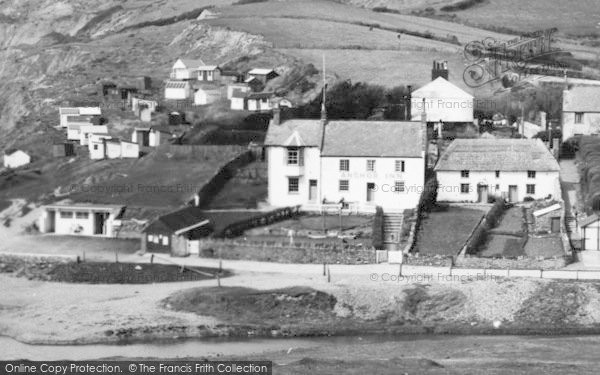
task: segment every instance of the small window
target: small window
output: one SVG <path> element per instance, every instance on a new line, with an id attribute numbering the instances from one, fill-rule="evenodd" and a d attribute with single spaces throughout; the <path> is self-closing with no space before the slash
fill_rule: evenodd
<path id="1" fill-rule="evenodd" d="M 154 242 L 154 235 L 150 235 L 150 233 L 147 237 L 148 242 Z"/>
<path id="2" fill-rule="evenodd" d="M 498 178 L 500 177 L 500 172 L 501 171 L 497 170 L 495 172 L 495 177 Z"/>
<path id="3" fill-rule="evenodd" d="M 349 171 L 349 159 L 341 159 L 339 162 L 339 170 L 342 171 Z"/>
<path id="4" fill-rule="evenodd" d="M 339 180 L 339 191 L 349 191 L 349 180 Z"/>
<path id="5" fill-rule="evenodd" d="M 76 218 L 79 219 L 88 219 L 89 215 L 89 213 L 87 212 L 76 212 Z"/>
<path id="6" fill-rule="evenodd" d="M 528 178 L 535 178 L 536 176 L 536 171 L 527 171 L 527 174 Z"/>
<path id="7" fill-rule="evenodd" d="M 291 193 L 298 193 L 299 191 L 299 179 L 296 177 L 289 177 L 288 180 L 288 192 Z"/>
<path id="8" fill-rule="evenodd" d="M 469 170 L 462 170 L 461 173 L 461 177 L 464 178 L 468 178 L 469 176 Z"/>
<path id="9" fill-rule="evenodd" d="M 287 164 L 290 165 L 298 165 L 299 163 L 299 149 L 297 148 L 288 148 L 287 153 Z"/>
<path id="10" fill-rule="evenodd" d="M 404 172 L 405 170 L 405 161 L 403 160 L 396 160 L 395 163 L 395 172 Z"/>
<path id="11" fill-rule="evenodd" d="M 403 181 L 395 181 L 394 188 L 394 192 L 404 192 L 405 190 L 405 182 Z"/>
<path id="12" fill-rule="evenodd" d="M 98 150 L 98 145 L 96 144 L 94 144 L 93 148 L 94 150 Z"/>
<path id="13" fill-rule="evenodd" d="M 72 219 L 73 217 L 73 212 L 69 212 L 61 211 L 60 214 L 60 218 L 65 219 Z"/>
<path id="14" fill-rule="evenodd" d="M 527 184 L 526 187 L 526 193 L 529 194 L 535 194 L 535 184 Z"/>
<path id="15" fill-rule="evenodd" d="M 169 237 L 167 236 L 163 236 L 162 239 L 162 245 L 164 246 L 168 246 L 169 244 Z"/>
<path id="16" fill-rule="evenodd" d="M 498 184 L 495 185 L 495 190 L 498 191 L 500 190 L 500 185 Z"/>
<path id="17" fill-rule="evenodd" d="M 583 113 L 581 112 L 576 112 L 575 115 L 575 123 L 578 124 L 582 124 L 583 122 Z"/>
<path id="18" fill-rule="evenodd" d="M 462 184 L 461 183 L 460 188 L 462 194 L 466 194 L 470 192 L 470 184 Z"/>
<path id="19" fill-rule="evenodd" d="M 375 160 L 367 160 L 366 165 L 366 167 L 367 171 L 371 172 L 375 170 Z"/>

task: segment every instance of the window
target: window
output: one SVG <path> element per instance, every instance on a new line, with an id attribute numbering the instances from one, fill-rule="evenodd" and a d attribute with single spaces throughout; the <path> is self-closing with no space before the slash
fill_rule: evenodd
<path id="1" fill-rule="evenodd" d="M 94 150 L 98 150 L 98 145 L 96 144 L 94 144 L 93 148 Z"/>
<path id="2" fill-rule="evenodd" d="M 466 194 L 470 192 L 470 184 L 461 184 L 460 186 L 460 190 L 462 194 Z"/>
<path id="3" fill-rule="evenodd" d="M 497 170 L 495 172 L 495 177 L 498 178 L 500 177 L 500 172 L 501 171 Z"/>
<path id="4" fill-rule="evenodd" d="M 87 212 L 76 212 L 76 218 L 79 219 L 88 219 L 89 215 L 89 213 Z"/>
<path id="5" fill-rule="evenodd" d="M 405 190 L 405 185 L 404 181 L 395 181 L 394 188 L 394 192 L 404 192 Z"/>
<path id="6" fill-rule="evenodd" d="M 148 235 L 147 239 L 149 243 L 150 242 L 154 242 L 154 236 L 152 235 Z"/>
<path id="7" fill-rule="evenodd" d="M 349 180 L 339 180 L 339 191 L 349 191 Z"/>
<path id="8" fill-rule="evenodd" d="M 405 170 L 405 161 L 401 160 L 396 160 L 395 163 L 395 172 L 404 172 Z"/>
<path id="9" fill-rule="evenodd" d="M 526 193 L 529 194 L 535 194 L 535 184 L 527 184 L 526 187 Z"/>
<path id="10" fill-rule="evenodd" d="M 462 170 L 461 173 L 461 177 L 464 178 L 468 178 L 469 176 L 469 170 Z"/>
<path id="11" fill-rule="evenodd" d="M 527 171 L 527 174 L 528 178 L 535 178 L 536 176 L 536 172 L 534 171 Z"/>
<path id="12" fill-rule="evenodd" d="M 73 212 L 69 212 L 61 211 L 60 214 L 60 218 L 65 219 L 72 219 L 73 217 Z"/>
<path id="13" fill-rule="evenodd" d="M 500 185 L 498 184 L 495 185 L 495 190 L 498 191 L 500 190 Z"/>
<path id="14" fill-rule="evenodd" d="M 577 124 L 579 124 L 583 123 L 583 113 L 581 112 L 576 112 L 575 115 L 575 121 L 573 121 Z"/>
<path id="15" fill-rule="evenodd" d="M 162 239 L 162 245 L 164 246 L 168 246 L 169 244 L 169 237 L 167 236 L 163 236 Z"/>
<path id="16" fill-rule="evenodd" d="M 295 177 L 289 177 L 288 180 L 288 192 L 291 193 L 298 193 L 299 191 L 299 178 Z"/>
<path id="17" fill-rule="evenodd" d="M 340 159 L 339 164 L 339 170 L 342 171 L 349 171 L 349 159 Z"/>
<path id="18" fill-rule="evenodd" d="M 297 148 L 288 148 L 287 153 L 287 164 L 290 165 L 295 165 L 299 164 L 299 149 Z"/>
<path id="19" fill-rule="evenodd" d="M 366 165 L 366 167 L 367 171 L 371 171 L 371 172 L 375 170 L 375 160 L 367 160 Z"/>

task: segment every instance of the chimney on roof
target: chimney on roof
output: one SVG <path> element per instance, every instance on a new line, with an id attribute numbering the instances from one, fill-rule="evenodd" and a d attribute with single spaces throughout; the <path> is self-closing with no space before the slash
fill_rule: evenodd
<path id="1" fill-rule="evenodd" d="M 448 80 L 449 76 L 448 64 L 446 60 L 434 60 L 433 62 L 432 75 L 432 81 L 439 77 L 443 77 L 444 79 Z"/>
<path id="2" fill-rule="evenodd" d="M 279 107 L 275 107 L 274 109 L 273 107 L 273 119 L 272 121 L 273 125 L 277 125 L 277 126 L 281 124 L 281 110 Z"/>

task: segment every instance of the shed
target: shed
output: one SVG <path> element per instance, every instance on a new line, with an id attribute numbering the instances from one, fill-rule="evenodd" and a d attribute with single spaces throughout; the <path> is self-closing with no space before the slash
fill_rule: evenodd
<path id="1" fill-rule="evenodd" d="M 52 147 L 54 157 L 61 157 L 74 156 L 75 154 L 75 148 L 73 143 L 69 142 L 62 142 L 58 143 L 54 143 Z"/>
<path id="2" fill-rule="evenodd" d="M 17 168 L 28 164 L 31 162 L 31 158 L 28 154 L 21 150 L 15 149 L 7 149 L 4 154 L 4 168 Z"/>

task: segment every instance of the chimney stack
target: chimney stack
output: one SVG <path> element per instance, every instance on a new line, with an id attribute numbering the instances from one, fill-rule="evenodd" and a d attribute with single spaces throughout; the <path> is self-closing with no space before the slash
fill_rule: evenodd
<path id="1" fill-rule="evenodd" d="M 443 60 L 434 60 L 433 62 L 432 75 L 432 81 L 439 77 L 441 77 L 447 80 L 449 79 L 449 74 L 448 65 L 447 61 Z"/>
<path id="2" fill-rule="evenodd" d="M 281 110 L 279 107 L 275 107 L 274 109 L 273 107 L 273 125 L 277 125 L 277 126 L 281 124 Z"/>

